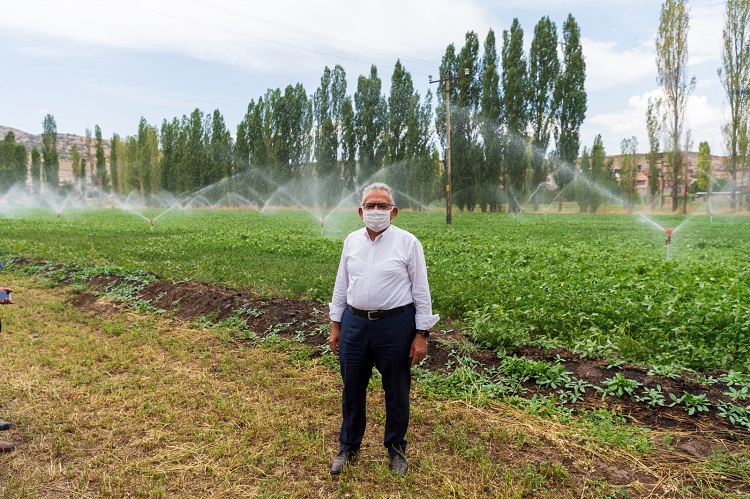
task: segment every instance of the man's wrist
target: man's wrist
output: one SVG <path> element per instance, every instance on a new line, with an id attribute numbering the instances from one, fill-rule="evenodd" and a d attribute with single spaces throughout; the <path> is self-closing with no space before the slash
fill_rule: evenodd
<path id="1" fill-rule="evenodd" d="M 430 334 L 428 330 L 423 330 L 417 329 L 416 332 L 416 334 L 424 337 L 425 339 L 429 337 L 429 333 Z"/>

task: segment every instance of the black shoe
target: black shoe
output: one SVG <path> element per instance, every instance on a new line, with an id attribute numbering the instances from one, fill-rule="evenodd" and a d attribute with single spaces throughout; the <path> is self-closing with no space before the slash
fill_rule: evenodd
<path id="1" fill-rule="evenodd" d="M 392 456 L 391 455 L 390 468 L 394 475 L 399 477 L 403 477 L 406 475 L 408 468 L 408 464 L 402 454 L 397 454 Z"/>
<path id="2" fill-rule="evenodd" d="M 12 423 L 10 422 L 0 421 L 0 431 L 7 430 L 11 428 Z"/>
<path id="3" fill-rule="evenodd" d="M 341 473 L 345 466 L 355 458 L 358 452 L 359 451 L 340 451 L 336 457 L 333 461 L 331 466 L 330 473 L 334 475 L 337 475 Z"/>

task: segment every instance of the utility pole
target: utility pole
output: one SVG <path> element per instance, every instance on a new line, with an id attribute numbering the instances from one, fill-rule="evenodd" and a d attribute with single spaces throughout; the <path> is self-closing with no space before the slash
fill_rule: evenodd
<path id="1" fill-rule="evenodd" d="M 428 82 L 444 84 L 446 113 L 445 125 L 446 129 L 446 144 L 445 157 L 446 179 L 446 224 L 452 224 L 452 216 L 451 163 L 450 131 L 451 127 L 450 122 L 450 82 L 469 77 L 469 69 L 465 68 L 464 75 L 458 76 L 452 76 L 450 73 L 443 78 L 433 80 L 430 74 Z"/>

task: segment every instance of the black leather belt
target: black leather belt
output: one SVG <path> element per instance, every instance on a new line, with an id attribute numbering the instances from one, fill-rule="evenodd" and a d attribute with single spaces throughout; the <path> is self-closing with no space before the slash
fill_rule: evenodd
<path id="1" fill-rule="evenodd" d="M 347 305 L 347 307 L 352 314 L 361 317 L 366 318 L 370 320 L 376 320 L 393 316 L 401 313 L 405 311 L 410 306 L 407 305 L 387 310 L 363 310 L 357 309 L 351 306 Z"/>

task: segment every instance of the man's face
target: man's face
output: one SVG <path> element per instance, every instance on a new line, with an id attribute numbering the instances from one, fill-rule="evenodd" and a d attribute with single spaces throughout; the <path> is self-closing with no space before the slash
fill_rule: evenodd
<path id="1" fill-rule="evenodd" d="M 379 190 L 375 189 L 368 192 L 364 199 L 362 204 L 371 203 L 385 203 L 393 205 L 393 200 L 385 190 Z M 398 208 L 392 205 L 392 209 L 390 213 L 390 220 L 395 219 L 398 212 Z M 360 218 L 363 218 L 363 209 L 361 205 L 358 210 Z"/>

